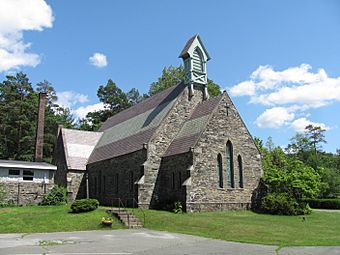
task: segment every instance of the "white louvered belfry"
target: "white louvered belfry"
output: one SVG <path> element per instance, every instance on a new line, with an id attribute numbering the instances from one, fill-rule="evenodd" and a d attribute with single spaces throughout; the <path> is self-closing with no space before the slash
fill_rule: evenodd
<path id="1" fill-rule="evenodd" d="M 190 96 L 194 96 L 194 87 L 198 87 L 202 89 L 204 93 L 204 99 L 208 99 L 207 83 L 207 79 L 206 62 L 210 59 L 209 55 L 204 46 L 199 36 L 200 35 L 196 35 L 189 40 L 181 53 L 180 57 L 183 59 L 184 63 L 185 79 L 185 83 L 189 86 Z"/>

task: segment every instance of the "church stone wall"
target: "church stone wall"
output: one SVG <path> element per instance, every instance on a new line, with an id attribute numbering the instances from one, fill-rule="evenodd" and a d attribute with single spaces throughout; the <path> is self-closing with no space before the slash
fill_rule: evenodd
<path id="1" fill-rule="evenodd" d="M 188 88 L 185 88 L 172 109 L 163 121 L 161 125 L 155 133 L 156 134 L 148 144 L 148 165 L 145 169 L 145 183 L 142 188 L 141 192 L 140 201 L 141 206 L 146 208 L 155 206 L 158 204 L 157 199 L 158 201 L 157 195 L 159 191 L 155 185 L 160 167 L 162 157 L 174 138 L 180 130 L 183 124 L 190 116 L 199 102 L 202 102 L 203 96 L 203 92 L 198 89 L 194 91 L 194 96 L 189 99 L 189 92 Z"/>
<path id="2" fill-rule="evenodd" d="M 261 160 L 261 156 L 250 135 L 228 95 L 224 94 L 220 102 L 207 125 L 194 149 L 193 170 L 191 174 L 192 185 L 187 188 L 187 211 L 206 211 L 236 209 L 249 209 L 253 191 L 257 186 L 262 175 Z M 226 144 L 229 139 L 233 146 L 234 178 L 235 188 L 227 187 L 226 152 Z M 219 188 L 218 181 L 218 174 L 217 157 L 220 152 L 222 157 L 223 173 L 223 188 Z M 241 155 L 243 167 L 243 188 L 239 188 L 238 169 L 238 155 Z"/>
<path id="3" fill-rule="evenodd" d="M 174 206 L 174 202 L 181 202 L 182 205 L 185 206 L 186 200 L 186 186 L 183 186 L 183 184 L 190 176 L 190 172 L 188 168 L 192 163 L 192 153 L 188 152 L 183 154 L 166 157 L 162 159 L 161 165 L 155 187 L 156 190 L 158 190 L 157 195 L 157 204 L 155 207 L 159 209 L 169 209 Z"/>
<path id="4" fill-rule="evenodd" d="M 138 202 L 138 185 L 136 183 L 143 175 L 143 168 L 142 164 L 146 161 L 146 150 L 144 149 L 125 155 L 87 165 L 87 169 L 89 181 L 89 192 L 90 198 L 94 198 L 99 200 L 100 204 L 111 206 L 113 205 L 118 206 L 118 199 L 120 198 L 125 205 L 130 207 L 135 206 L 132 199 L 135 198 Z"/>

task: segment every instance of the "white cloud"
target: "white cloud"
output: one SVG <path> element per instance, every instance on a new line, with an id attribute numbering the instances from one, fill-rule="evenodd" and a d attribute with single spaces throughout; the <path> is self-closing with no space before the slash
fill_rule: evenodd
<path id="1" fill-rule="evenodd" d="M 82 118 L 86 117 L 86 116 L 88 112 L 92 112 L 102 110 L 104 109 L 104 104 L 102 103 L 97 103 L 92 105 L 82 106 L 72 111 L 78 118 Z"/>
<path id="2" fill-rule="evenodd" d="M 292 122 L 291 125 L 291 126 L 296 132 L 300 132 L 300 133 L 305 131 L 305 127 L 309 125 L 318 126 L 322 128 L 322 129 L 329 130 L 330 128 L 323 123 L 319 123 L 313 122 L 309 120 L 304 117 L 297 119 Z"/>
<path id="3" fill-rule="evenodd" d="M 255 95 L 255 83 L 252 81 L 244 81 L 235 86 L 231 88 L 231 94 L 235 96 L 251 96 Z"/>
<path id="4" fill-rule="evenodd" d="M 296 130 L 301 130 L 307 122 L 310 124 L 318 124 L 326 126 L 325 124 L 312 122 L 305 118 L 309 115 L 306 111 L 312 108 L 319 108 L 334 103 L 340 102 L 340 77 L 329 77 L 324 69 L 320 69 L 316 72 L 312 72 L 312 67 L 307 64 L 301 64 L 300 66 L 288 68 L 282 71 L 275 71 L 271 66 L 259 66 L 250 76 L 250 80 L 242 82 L 232 87 L 230 91 L 233 96 L 250 96 L 250 103 L 273 107 L 264 111 L 257 119 L 255 123 L 260 127 L 270 127 L 275 128 L 287 125 Z M 299 115 L 299 119 L 293 119 Z"/>
<path id="5" fill-rule="evenodd" d="M 257 118 L 255 122 L 259 127 L 264 128 L 278 128 L 282 126 L 287 124 L 294 119 L 295 115 L 294 113 L 291 113 L 286 109 L 282 107 L 273 107 L 275 108 L 267 109 Z"/>
<path id="6" fill-rule="evenodd" d="M 100 53 L 94 53 L 93 56 L 90 57 L 89 60 L 91 64 L 99 68 L 107 66 L 108 62 L 107 63 L 107 58 L 104 54 Z"/>
<path id="7" fill-rule="evenodd" d="M 34 67 L 40 63 L 40 56 L 34 53 L 29 53 L 26 51 L 30 48 L 30 43 L 25 43 L 23 39 L 23 31 L 28 30 L 32 30 L 41 31 L 45 28 L 52 28 L 53 19 L 51 7 L 43 0 L 1 0 L 0 3 L 0 72 L 6 71 L 17 68 L 21 66 L 30 66 Z"/>
<path id="8" fill-rule="evenodd" d="M 57 104 L 62 105 L 60 106 L 71 108 L 78 103 L 83 103 L 88 102 L 88 96 L 83 94 L 78 93 L 71 91 L 65 91 L 63 92 L 57 92 L 57 98 L 58 96 Z"/>

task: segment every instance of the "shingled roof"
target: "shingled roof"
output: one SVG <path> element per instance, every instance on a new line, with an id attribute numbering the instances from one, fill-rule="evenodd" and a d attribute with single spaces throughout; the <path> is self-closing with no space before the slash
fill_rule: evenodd
<path id="1" fill-rule="evenodd" d="M 221 99 L 221 95 L 217 97 L 214 97 L 200 103 L 196 107 L 190 118 L 184 123 L 180 131 L 170 145 L 164 156 L 169 156 L 183 153 L 188 152 L 190 148 L 194 147 L 206 125 L 208 121 L 210 116 L 215 108 L 218 104 Z"/>
<path id="2" fill-rule="evenodd" d="M 92 163 L 130 153 L 142 149 L 144 143 L 148 143 L 155 131 L 172 107 L 176 99 L 183 91 L 185 87 L 184 83 L 182 82 L 177 85 L 169 88 L 145 100 L 134 106 L 129 108 L 110 118 L 103 124 L 101 130 L 103 134 L 90 157 L 88 163 Z"/>
<path id="3" fill-rule="evenodd" d="M 99 139 L 103 133 L 101 132 L 84 131 L 62 128 L 60 131 L 63 139 L 66 162 L 69 169 L 78 170 L 86 170 L 87 161 Z"/>

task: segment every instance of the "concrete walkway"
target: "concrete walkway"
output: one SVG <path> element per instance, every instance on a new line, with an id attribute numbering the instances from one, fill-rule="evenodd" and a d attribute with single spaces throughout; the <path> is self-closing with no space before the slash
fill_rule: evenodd
<path id="1" fill-rule="evenodd" d="M 0 254 L 8 255 L 15 254 L 42 254 L 87 255 L 119 255 L 142 254 L 149 255 L 164 254 L 171 255 L 190 254 L 201 255 L 212 254 L 216 255 L 220 254 L 241 255 L 303 255 L 340 255 L 340 247 L 291 247 L 282 249 L 276 254 L 276 246 L 249 244 L 222 241 L 187 235 L 164 232 L 153 231 L 145 229 L 137 230 L 123 230 L 101 231 L 68 232 L 62 233 L 45 233 L 24 235 L 18 234 L 0 234 Z"/>

